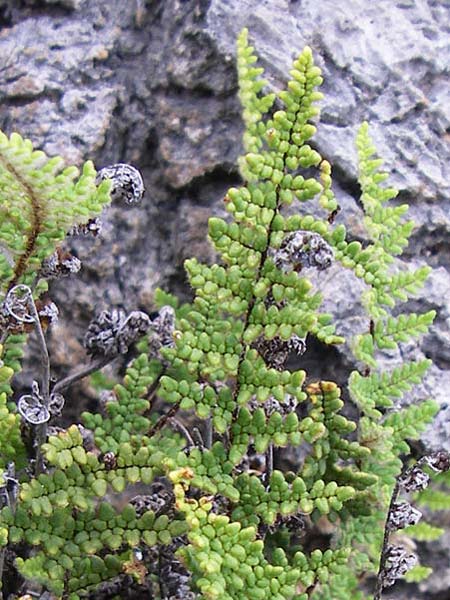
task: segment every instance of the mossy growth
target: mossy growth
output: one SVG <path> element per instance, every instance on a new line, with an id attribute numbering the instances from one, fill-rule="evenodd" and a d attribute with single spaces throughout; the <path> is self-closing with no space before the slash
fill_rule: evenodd
<path id="1" fill-rule="evenodd" d="M 331 166 L 309 142 L 315 134 L 322 76 L 308 47 L 294 61 L 286 89 L 270 93 L 244 29 L 237 44 L 239 91 L 245 126 L 243 156 L 238 160 L 243 185 L 229 190 L 224 199 L 230 219 L 210 218 L 208 235 L 218 254 L 217 264 L 206 265 L 193 258 L 184 264 L 195 299 L 184 307 L 163 291 L 154 294 L 159 312 L 120 384 L 110 385 L 103 411 L 82 414 L 81 422 L 55 434 L 32 423 L 33 449 L 20 427 L 26 420 L 13 401 L 12 376 L 20 370 L 23 345 L 32 331 L 43 332 L 20 297 L 10 299 L 18 285 L 29 286 L 35 307 L 47 286 L 48 260 L 72 226 L 86 227 L 117 190 L 108 177 L 98 177 L 91 162 L 81 172 L 35 150 L 18 135 L 0 137 L 0 326 L 0 464 L 4 472 L 0 518 L 1 568 L 6 580 L 25 578 L 21 590 L 46 589 L 55 597 L 73 600 L 101 591 L 118 598 L 127 586 L 135 585 L 152 598 L 197 598 L 225 600 L 328 600 L 368 598 L 367 577 L 377 572 L 390 496 L 410 450 L 408 440 L 417 439 L 438 409 L 433 399 L 402 407 L 400 401 L 424 376 L 430 361 L 406 362 L 389 370 L 378 366 L 379 353 L 427 332 L 435 313 L 414 314 L 397 309 L 424 283 L 428 268 L 401 273 L 396 262 L 408 243 L 414 225 L 405 219 L 408 206 L 393 203 L 396 191 L 382 184 L 386 178 L 364 123 L 358 132 L 357 143 L 367 245 L 350 240 L 344 225 L 334 223 L 339 206 L 332 190 Z M 340 264 L 366 283 L 361 302 L 367 313 L 367 330 L 350 340 L 356 365 L 343 391 L 334 381 L 313 381 L 302 367 L 302 355 L 313 337 L 330 346 L 344 343 L 330 315 L 321 311 L 322 293 L 312 284 L 315 272 Z M 110 336 L 123 335 L 125 322 L 119 312 L 104 314 L 90 334 L 107 321 Z M 410 535 L 434 537 L 441 532 L 427 525 L 410 527 Z M 47 397 L 34 389 L 35 407 Z M 419 579 L 429 572 L 417 567 L 412 578 Z M 16 322 L 13 301 L 24 311 Z M 121 164 L 107 173 L 124 172 Z"/>

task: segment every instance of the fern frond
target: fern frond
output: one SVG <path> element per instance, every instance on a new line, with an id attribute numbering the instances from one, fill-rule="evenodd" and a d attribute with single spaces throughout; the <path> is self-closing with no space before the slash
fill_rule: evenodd
<path id="1" fill-rule="evenodd" d="M 430 509 L 434 511 L 446 510 L 450 510 L 450 493 L 441 490 L 431 489 L 433 488 L 428 488 L 418 493 L 417 503 L 422 506 L 426 506 Z"/>
<path id="2" fill-rule="evenodd" d="M 431 567 L 420 565 L 416 565 L 408 571 L 404 577 L 404 580 L 409 583 L 418 583 L 425 580 L 430 576 L 433 571 Z"/>
<path id="3" fill-rule="evenodd" d="M 148 388 L 158 377 L 161 371 L 161 365 L 155 361 L 149 361 L 146 355 L 140 354 L 128 368 L 122 384 L 117 384 L 114 388 L 111 399 L 106 405 L 107 416 L 98 413 L 83 412 L 82 417 L 85 426 L 94 432 L 96 446 L 104 453 L 108 452 L 117 453 L 121 443 L 129 442 L 132 436 L 141 435 L 150 428 L 150 420 L 142 414 L 150 407 L 149 401 L 145 398 Z"/>
<path id="4" fill-rule="evenodd" d="M 414 337 L 427 333 L 436 315 L 436 311 L 432 310 L 422 314 L 408 313 L 403 313 L 396 317 L 389 317 L 385 320 L 380 320 L 375 323 L 373 338 L 378 348 L 383 349 L 396 349 L 399 342 L 405 342 Z"/>
<path id="5" fill-rule="evenodd" d="M 418 439 L 420 435 L 432 421 L 439 409 L 439 405 L 433 400 L 426 400 L 417 405 L 412 405 L 397 411 L 389 413 L 385 418 L 382 425 L 392 430 L 392 440 L 395 450 L 400 453 L 409 453 L 409 447 L 405 440 L 410 439 Z"/>
<path id="6" fill-rule="evenodd" d="M 254 66 L 257 58 L 248 42 L 248 30 L 244 28 L 238 36 L 237 45 L 237 64 L 239 87 L 239 97 L 243 110 L 242 114 L 246 128 L 243 139 L 244 148 L 246 152 L 258 152 L 263 144 L 263 137 L 265 133 L 265 129 L 262 118 L 270 109 L 275 99 L 275 95 L 273 92 L 262 96 L 261 92 L 269 83 L 261 77 L 264 71 L 263 68 Z M 241 162 L 242 173 L 245 177 L 245 167 Z"/>
<path id="7" fill-rule="evenodd" d="M 230 219 L 210 218 L 209 237 L 219 255 L 219 264 L 205 265 L 193 258 L 184 264 L 195 299 L 182 307 L 174 297 L 157 290 L 154 299 L 161 312 L 152 323 L 152 338 L 139 342 L 140 355 L 128 365 L 122 384 L 96 377 L 109 388 L 103 411 L 81 415 L 86 428 L 73 425 L 55 435 L 43 435 L 39 449 L 45 469 L 37 475 L 25 470 L 16 483 L 14 468 L 25 466 L 19 416 L 8 402 L 13 374 L 20 369 L 23 337 L 9 335 L 0 353 L 0 439 L 0 467 L 9 469 L 3 479 L 14 488 L 0 508 L 0 573 L 8 545 L 23 552 L 14 563 L 20 574 L 57 596 L 77 600 L 96 590 L 97 585 L 130 574 L 150 584 L 159 577 L 159 595 L 166 596 L 164 574 L 185 569 L 186 581 L 176 593 L 197 593 L 210 600 L 366 600 L 359 583 L 377 570 L 384 536 L 383 528 L 410 439 L 417 439 L 439 407 L 431 400 L 392 412 L 393 404 L 421 380 L 431 361 L 407 362 L 391 371 L 378 368 L 378 352 L 427 332 L 435 313 L 392 315 L 392 309 L 419 288 L 429 271 L 425 266 L 411 273 L 400 273 L 396 261 L 408 243 L 414 224 L 406 219 L 406 205 L 389 204 L 397 192 L 383 184 L 387 179 L 364 124 L 357 135 L 362 195 L 368 242 L 349 241 L 344 225 L 334 226 L 337 206 L 331 187 L 331 166 L 309 142 L 314 134 L 322 76 L 307 47 L 294 62 L 286 90 L 265 94 L 266 81 L 244 29 L 238 40 L 239 93 L 244 110 L 244 154 L 239 163 L 244 182 L 228 190 L 224 200 Z M 86 222 L 109 200 L 109 182 L 96 185 L 92 163 L 87 163 L 81 173 L 32 149 L 31 143 L 14 134 L 9 140 L 0 134 L 0 294 L 18 282 L 30 284 L 38 296 L 40 264 L 74 224 Z M 308 277 L 309 270 L 324 271 L 337 259 L 365 282 L 367 289 L 361 300 L 367 314 L 367 329 L 350 342 L 365 374 L 351 373 L 347 390 L 363 414 L 354 422 L 343 408 L 348 395 L 335 382 L 307 380 L 307 372 L 289 367 L 290 354 L 303 355 L 312 337 L 330 345 L 345 341 L 335 331 L 332 316 L 321 311 L 322 297 Z M 315 199 L 329 215 L 291 214 L 286 206 Z M 425 491 L 418 501 L 440 507 L 449 502 L 450 494 Z M 136 485 L 154 490 L 124 506 L 122 494 Z M 439 529 L 424 525 L 408 530 L 416 539 L 437 536 Z M 328 547 L 318 550 L 315 526 L 327 526 Z M 154 396 L 170 405 L 162 415 L 152 413 Z M 413 580 L 427 575 L 424 567 L 409 575 Z M 286 457 L 292 471 L 276 470 Z M 190 411 L 184 423 L 176 412 Z M 159 556 L 153 570 L 149 556 Z M 285 446 L 296 447 L 284 457 Z M 200 425 L 190 431 L 193 418 Z"/>
<path id="8" fill-rule="evenodd" d="M 377 363 L 375 355 L 375 350 L 376 350 L 373 337 L 370 333 L 355 335 L 352 341 L 352 350 L 355 358 L 368 366 L 372 368 L 377 368 Z"/>
<path id="9" fill-rule="evenodd" d="M 5 394 L 1 392 L 0 397 L 0 467 L 2 472 L 10 461 L 14 461 L 17 469 L 25 468 L 27 461 L 26 450 L 21 435 L 20 425 L 21 421 L 20 415 L 7 403 Z"/>
<path id="10" fill-rule="evenodd" d="M 401 271 L 395 274 L 392 274 L 382 289 L 377 290 L 379 297 L 378 301 L 383 304 L 386 303 L 385 296 L 388 295 L 401 301 L 402 302 L 406 302 L 409 297 L 417 293 L 423 286 L 427 278 L 431 271 L 431 268 L 427 266 L 423 266 L 411 271 L 405 271 L 403 267 Z"/>
<path id="11" fill-rule="evenodd" d="M 374 372 L 368 376 L 364 377 L 355 371 L 351 373 L 349 380 L 349 390 L 353 401 L 357 404 L 360 409 L 374 417 L 382 415 L 379 411 L 373 411 L 375 407 L 384 408 L 388 408 L 393 406 L 393 401 L 400 398 L 415 385 L 421 382 L 425 373 L 431 364 L 431 360 L 425 359 L 424 360 L 407 362 L 396 368 L 389 373 L 384 372 L 380 373 Z"/>
<path id="12" fill-rule="evenodd" d="M 418 523 L 410 526 L 404 529 L 402 533 L 406 533 L 409 536 L 418 541 L 433 541 L 439 538 L 443 535 L 445 530 L 442 528 L 434 526 L 422 520 Z"/>
<path id="13" fill-rule="evenodd" d="M 396 197 L 397 191 L 392 188 L 383 188 L 380 184 L 387 179 L 388 174 L 379 170 L 383 160 L 376 157 L 376 149 L 369 134 L 369 127 L 367 122 L 363 122 L 357 132 L 356 141 L 356 146 L 358 151 L 359 163 L 359 181 L 362 192 L 361 200 L 363 204 L 365 212 L 368 216 L 372 217 L 383 204 Z"/>
<path id="14" fill-rule="evenodd" d="M 110 183 L 106 181 L 97 187 L 95 183 L 96 172 L 91 161 L 86 163 L 80 173 L 75 167 L 64 168 L 63 161 L 60 157 L 48 158 L 42 151 L 35 151 L 30 140 L 25 140 L 15 132 L 9 138 L 0 131 L 0 187 L 1 191 L 0 204 L 0 250 L 2 254 L 0 277 L 1 283 L 0 293 L 19 283 L 31 285 L 43 259 L 52 253 L 57 243 L 62 240 L 72 226 L 83 223 L 100 212 L 105 204 L 110 201 L 109 193 Z"/>

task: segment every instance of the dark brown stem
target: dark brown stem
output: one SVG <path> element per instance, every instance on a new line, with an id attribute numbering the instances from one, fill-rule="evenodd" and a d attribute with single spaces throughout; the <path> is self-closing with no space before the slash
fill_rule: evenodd
<path id="1" fill-rule="evenodd" d="M 208 417 L 205 422 L 205 429 L 204 436 L 205 448 L 210 449 L 212 445 L 213 441 L 213 429 L 212 418 Z"/>
<path id="2" fill-rule="evenodd" d="M 167 369 L 164 366 L 161 371 L 155 379 L 155 380 L 149 387 L 145 396 L 146 399 L 151 403 L 153 400 L 159 385 L 160 381 L 162 377 L 166 372 Z"/>
<path id="3" fill-rule="evenodd" d="M 379 569 L 378 571 L 373 600 L 381 600 L 383 588 L 383 578 L 387 557 L 387 553 L 389 542 L 389 538 L 390 534 L 389 525 L 390 516 L 393 510 L 398 497 L 400 487 L 397 479 L 393 489 L 387 514 L 385 523 L 383 540 L 380 557 Z"/>
<path id="4" fill-rule="evenodd" d="M 273 470 L 273 444 L 269 442 L 269 445 L 265 453 L 265 482 L 266 488 L 267 490 L 270 484 L 270 480 Z"/>
<path id="5" fill-rule="evenodd" d="M 306 593 L 309 599 L 316 589 L 318 582 L 317 573 L 316 575 L 313 582 L 312 583 L 305 591 L 304 589 L 304 593 Z"/>
<path id="6" fill-rule="evenodd" d="M 25 249 L 15 265 L 13 277 L 8 286 L 8 291 L 17 284 L 20 278 L 25 272 L 29 258 L 31 257 L 35 249 L 37 239 L 41 229 L 43 218 L 41 204 L 33 189 L 21 176 L 9 162 L 4 157 L 0 157 L 0 159 L 5 169 L 11 173 L 15 180 L 19 182 L 30 201 L 31 207 L 31 227 L 27 237 Z"/>
<path id="7" fill-rule="evenodd" d="M 165 600 L 167 597 L 165 586 L 164 579 L 162 572 L 163 562 L 161 554 L 161 550 L 158 555 L 158 571 L 159 591 L 161 600 Z"/>
<path id="8" fill-rule="evenodd" d="M 89 364 L 81 367 L 57 382 L 52 388 L 52 392 L 61 392 L 81 379 L 102 368 L 114 360 L 118 355 L 106 357 L 99 357 Z"/>
<path id="9" fill-rule="evenodd" d="M 173 418 L 180 408 L 181 401 L 179 401 L 170 408 L 168 412 L 161 416 L 158 420 L 150 429 L 147 436 L 153 436 L 162 429 L 171 418 Z"/>

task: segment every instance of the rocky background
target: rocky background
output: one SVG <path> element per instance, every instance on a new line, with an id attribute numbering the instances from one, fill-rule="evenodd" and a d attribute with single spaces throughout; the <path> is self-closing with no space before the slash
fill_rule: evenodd
<path id="1" fill-rule="evenodd" d="M 86 360 L 81 337 L 96 308 L 114 305 L 151 312 L 154 288 L 159 285 L 189 299 L 182 263 L 185 258 L 194 255 L 208 261 L 214 256 L 206 240 L 208 216 L 223 213 L 221 201 L 228 186 L 240 183 L 236 165 L 242 132 L 235 66 L 235 38 L 242 27 L 246 25 L 274 90 L 283 86 L 292 58 L 308 43 L 325 77 L 321 121 L 315 141 L 317 148 L 333 165 L 335 193 L 343 209 L 337 220 L 345 220 L 355 238 L 363 239 L 361 208 L 358 201 L 354 139 L 358 125 L 365 119 L 371 123 L 371 132 L 392 176 L 391 183 L 400 190 L 398 201 L 410 203 L 412 219 L 418 224 L 406 256 L 414 265 L 427 264 L 434 267 L 421 300 L 409 302 L 411 310 L 438 310 L 437 322 L 420 347 L 410 344 L 386 361 L 424 354 L 436 363 L 418 395 L 436 397 L 443 407 L 424 439 L 426 447 L 450 449 L 450 302 L 450 183 L 450 90 L 448 76 L 450 65 L 450 2 L 446 0 L 345 0 L 146 0 L 0 0 L 0 127 L 7 133 L 16 130 L 50 154 L 60 154 L 71 163 L 80 164 L 89 157 L 100 167 L 117 162 L 130 162 L 142 171 L 147 192 L 140 206 L 114 205 L 103 216 L 103 234 L 95 239 L 70 238 L 69 247 L 84 262 L 81 276 L 51 287 L 62 316 L 53 333 L 51 348 L 56 373 L 61 373 Z M 332 269 L 317 277 L 328 309 L 336 314 L 339 333 L 355 333 L 364 325 L 357 302 L 361 284 L 351 274 Z M 435 574 L 420 586 L 396 586 L 385 598 L 450 599 L 450 534 L 431 545 L 422 545 L 423 562 L 435 566 Z M 324 376 L 343 379 L 352 365 L 347 348 L 329 351 L 314 346 L 305 357 L 307 368 L 320 356 Z"/>

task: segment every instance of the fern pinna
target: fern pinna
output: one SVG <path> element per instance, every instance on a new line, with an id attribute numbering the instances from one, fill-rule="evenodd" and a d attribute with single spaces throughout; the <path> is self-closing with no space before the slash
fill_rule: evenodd
<path id="1" fill-rule="evenodd" d="M 98 367 L 133 343 L 130 326 L 142 333 L 150 327 L 152 335 L 139 345 L 139 356 L 130 363 L 123 381 L 109 389 L 103 411 L 82 414 L 83 424 L 51 434 L 42 424 L 52 418 L 50 404 L 74 380 L 70 376 L 49 388 L 49 364 L 30 394 L 12 403 L 11 376 L 20 369 L 21 345 L 33 329 L 43 341 L 38 300 L 53 273 L 66 260 L 55 247 L 73 225 L 89 227 L 90 220 L 110 198 L 122 194 L 113 181 L 118 174 L 123 178 L 124 165 L 107 168 L 100 177 L 88 162 L 79 181 L 73 168 L 62 170 L 59 159 L 48 159 L 17 136 L 0 138 L 0 180 L 2 184 L 0 247 L 2 350 L 0 356 L 0 458 L 3 471 L 0 570 L 24 577 L 23 591 L 29 584 L 73 600 L 95 593 L 120 596 L 126 586 L 135 586 L 152 598 L 327 600 L 366 598 L 362 577 L 376 572 L 383 547 L 383 530 L 393 489 L 402 469 L 401 455 L 409 453 L 407 439 L 416 438 L 437 409 L 433 401 L 398 409 L 397 400 L 424 376 L 429 361 L 410 362 L 380 373 L 376 353 L 425 332 L 435 314 L 390 314 L 424 282 L 428 269 L 405 274 L 397 270 L 395 259 L 406 246 L 413 224 L 402 221 L 407 207 L 389 204 L 395 193 L 380 185 L 384 179 L 364 124 L 359 133 L 360 181 L 369 244 L 348 241 L 344 225 L 333 225 L 339 207 L 331 189 L 331 167 L 308 142 L 314 134 L 321 75 L 307 47 L 294 63 L 286 90 L 265 94 L 266 84 L 244 30 L 238 38 L 238 72 L 245 127 L 244 154 L 238 161 L 244 184 L 228 191 L 223 202 L 232 219 L 210 218 L 209 236 L 221 260 L 207 266 L 194 259 L 186 261 L 186 271 L 195 296 L 191 305 L 181 307 L 162 291 L 154 295 L 160 310 L 152 322 L 142 313 L 123 314 L 117 309 L 102 312 L 89 327 L 86 345 Z M 308 277 L 338 261 L 368 284 L 363 300 L 369 327 L 352 341 L 359 370 L 352 373 L 344 395 L 335 382 L 309 380 L 305 371 L 287 366 L 291 356 L 299 366 L 313 336 L 329 346 L 342 343 L 329 315 L 320 311 L 322 298 Z M 19 427 L 24 420 L 34 432 L 35 458 L 30 465 Z M 360 412 L 358 423 L 342 413 L 347 392 Z M 124 197 L 132 203 L 142 182 L 126 180 Z M 153 410 L 156 397 L 170 406 L 162 416 Z M 424 535 L 424 526 L 409 529 L 411 535 Z M 299 213 L 286 208 L 301 202 Z M 139 494 L 127 493 L 138 484 Z"/>

